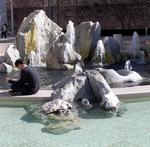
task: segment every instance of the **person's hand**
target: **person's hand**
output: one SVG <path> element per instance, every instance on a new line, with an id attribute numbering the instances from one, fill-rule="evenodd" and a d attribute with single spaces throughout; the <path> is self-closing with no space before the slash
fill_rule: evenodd
<path id="1" fill-rule="evenodd" d="M 4 80 L 7 82 L 11 79 L 8 77 Z"/>

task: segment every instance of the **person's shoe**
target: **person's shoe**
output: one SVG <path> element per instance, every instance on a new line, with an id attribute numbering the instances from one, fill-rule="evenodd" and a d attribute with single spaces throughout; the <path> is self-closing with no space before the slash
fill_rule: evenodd
<path id="1" fill-rule="evenodd" d="M 11 93 L 16 91 L 10 90 L 9 89 L 8 93 Z"/>
<path id="2" fill-rule="evenodd" d="M 8 93 L 13 96 L 17 96 L 21 95 L 21 92 L 18 92 L 12 91 Z"/>

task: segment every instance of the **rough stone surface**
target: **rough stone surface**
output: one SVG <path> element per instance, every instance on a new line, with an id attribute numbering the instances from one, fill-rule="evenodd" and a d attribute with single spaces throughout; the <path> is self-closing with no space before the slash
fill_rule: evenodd
<path id="1" fill-rule="evenodd" d="M 67 25 L 67 30 L 65 34 L 61 36 L 58 40 L 54 45 L 52 48 L 50 48 L 48 53 L 46 57 L 46 61 L 48 69 L 70 69 L 76 62 L 81 61 L 81 56 L 77 53 L 76 53 L 74 49 L 75 35 L 75 29 L 73 24 L 70 20 L 69 23 Z"/>
<path id="2" fill-rule="evenodd" d="M 10 65 L 15 66 L 14 64 L 16 60 L 20 58 L 20 56 L 19 51 L 13 46 L 15 45 L 9 45 L 5 52 L 4 56 L 5 60 L 6 63 Z"/>
<path id="3" fill-rule="evenodd" d="M 63 33 L 62 34 L 62 29 L 56 24 L 48 18 L 43 10 L 37 10 L 33 12 L 26 18 L 25 18 L 20 27 L 18 31 L 17 38 L 17 47 L 20 52 L 22 58 L 24 58 L 25 54 L 28 56 L 30 54 L 31 50 L 35 51 L 40 61 L 45 60 L 48 50 L 53 46 L 58 39 Z"/>
<path id="4" fill-rule="evenodd" d="M 90 21 L 88 22 L 84 22 L 78 25 L 76 29 L 76 41 L 75 48 L 77 52 L 81 55 L 83 60 L 94 54 L 94 51 L 96 47 L 97 43 L 98 40 L 100 39 L 101 27 L 99 23 L 99 22 L 94 23 Z"/>
<path id="5" fill-rule="evenodd" d="M 82 75 L 78 75 L 73 77 L 73 76 L 68 78 L 65 82 L 65 83 L 62 84 L 60 88 L 59 86 L 52 94 L 52 99 L 62 99 L 69 102 L 73 102 L 76 95 L 80 88 L 81 89 L 85 83 L 86 77 L 87 76 L 80 74 Z"/>
<path id="6" fill-rule="evenodd" d="M 5 63 L 1 63 L 0 66 L 0 73 L 10 73 L 15 69 L 10 65 Z"/>
<path id="7" fill-rule="evenodd" d="M 112 69 L 108 69 L 98 68 L 100 69 L 96 69 L 104 76 L 105 79 L 108 83 L 109 84 L 121 83 L 126 82 L 133 82 L 138 81 L 143 79 L 138 73 L 134 71 L 130 71 L 122 70 L 116 71 Z"/>
<path id="8" fill-rule="evenodd" d="M 54 112 L 54 110 L 58 110 L 62 108 L 63 107 L 63 109 L 67 110 L 69 107 L 72 108 L 72 106 L 67 104 L 70 104 L 68 103 L 72 104 L 74 102 L 75 98 L 75 97 L 78 92 L 84 85 L 86 80 L 86 76 L 82 73 L 82 74 L 75 76 L 69 77 L 63 81 L 62 81 L 56 85 L 55 84 L 54 90 L 51 96 L 52 100 L 53 101 L 48 102 L 48 103 L 43 105 L 43 110 L 48 113 L 50 112 Z M 51 107 L 52 103 L 55 106 Z M 63 105 L 65 106 L 61 106 L 62 105 Z"/>
<path id="9" fill-rule="evenodd" d="M 57 113 L 62 110 L 69 110 L 70 109 L 71 111 L 72 105 L 71 104 L 61 99 L 55 99 L 53 100 L 48 102 L 43 105 L 42 105 L 41 109 L 44 113 L 48 114 L 53 113 Z"/>
<path id="10" fill-rule="evenodd" d="M 47 55 L 46 60 L 48 70 L 49 69 L 70 69 L 71 65 L 73 66 L 75 63 L 81 60 L 81 56 L 74 51 L 72 45 L 67 42 L 65 43 L 57 43 L 56 42 L 55 47 L 50 48 Z"/>
<path id="11" fill-rule="evenodd" d="M 106 109 L 110 110 L 111 109 L 115 108 L 116 109 L 119 105 L 119 99 L 117 97 L 110 88 L 108 84 L 104 78 L 98 71 L 94 70 L 90 71 L 87 71 L 88 79 L 89 77 L 89 82 L 93 91 L 95 96 L 96 96 L 97 99 L 101 100 L 100 105 Z"/>

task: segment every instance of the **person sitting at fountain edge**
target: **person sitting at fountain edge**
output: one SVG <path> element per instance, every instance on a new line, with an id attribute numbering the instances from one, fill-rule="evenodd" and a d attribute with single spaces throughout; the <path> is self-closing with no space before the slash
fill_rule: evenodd
<path id="1" fill-rule="evenodd" d="M 11 91 L 8 92 L 12 95 L 30 95 L 34 94 L 39 91 L 40 86 L 40 82 L 38 74 L 35 69 L 23 63 L 24 62 L 20 59 L 18 59 L 15 61 L 15 65 L 20 71 L 21 69 L 20 78 L 21 79 L 15 80 L 7 78 L 8 81 L 11 85 Z"/>

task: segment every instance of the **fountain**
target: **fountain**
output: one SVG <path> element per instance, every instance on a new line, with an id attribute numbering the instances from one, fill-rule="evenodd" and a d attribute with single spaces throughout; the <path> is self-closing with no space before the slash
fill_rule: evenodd
<path id="1" fill-rule="evenodd" d="M 140 51 L 139 54 L 139 59 L 138 63 L 141 64 L 145 64 L 145 55 L 144 51 Z"/>
<path id="2" fill-rule="evenodd" d="M 51 100 L 42 105 L 38 105 L 36 109 L 32 109 L 32 114 L 36 117 L 41 119 L 46 118 L 47 120 L 52 119 L 69 120 L 69 126 L 72 122 L 76 122 L 76 118 L 73 114 L 74 111 L 79 112 L 76 108 L 77 103 L 86 109 L 93 109 L 94 105 L 109 112 L 119 112 L 120 102 L 118 98 L 111 89 L 108 83 L 109 80 L 115 81 L 116 79 L 120 82 L 133 81 L 140 80 L 143 78 L 135 72 L 129 71 L 124 71 L 127 70 L 132 70 L 130 60 L 126 61 L 125 69 L 117 73 L 117 72 L 111 70 L 111 72 L 107 69 L 96 68 L 90 69 L 83 69 L 85 61 L 94 62 L 96 57 L 101 66 L 103 65 L 103 60 L 105 53 L 105 48 L 103 43 L 100 39 L 100 26 L 99 22 L 94 23 L 90 22 L 81 23 L 75 30 L 73 22 L 69 21 L 67 25 L 67 29 L 66 33 L 63 33 L 61 28 L 51 20 L 46 17 L 44 11 L 36 11 L 31 13 L 21 25 L 17 35 L 18 49 L 23 60 L 26 55 L 30 60 L 31 66 L 41 66 L 41 62 L 46 62 L 47 69 L 59 69 L 57 70 L 66 69 L 73 69 L 74 67 L 74 72 L 69 76 L 56 84 L 52 85 L 52 89 Z M 135 59 L 137 51 L 137 42 L 138 38 L 136 32 L 133 36 L 133 54 Z M 109 47 L 118 47 L 114 53 L 120 53 L 118 43 L 114 39 L 110 38 L 107 40 L 110 40 Z M 46 124 L 46 129 L 51 129 L 53 128 L 48 121 Z M 110 48 L 110 54 L 112 49 Z M 86 41 L 83 40 L 86 38 Z"/>
<path id="3" fill-rule="evenodd" d="M 70 20 L 69 21 L 66 27 L 67 28 L 67 32 L 65 34 L 66 40 L 69 41 L 67 42 L 71 44 L 74 49 L 75 41 L 75 30 L 73 22 Z"/>
<path id="4" fill-rule="evenodd" d="M 132 70 L 133 69 L 131 63 L 130 59 L 129 61 L 128 59 L 125 63 L 124 69 L 128 71 Z"/>
<path id="5" fill-rule="evenodd" d="M 105 48 L 102 40 L 100 40 L 97 42 L 97 46 L 94 54 L 93 60 L 97 60 L 99 62 L 100 66 L 103 66 L 103 61 L 105 53 Z"/>
<path id="6" fill-rule="evenodd" d="M 136 56 L 140 50 L 140 40 L 137 32 L 135 31 L 133 34 L 132 38 L 131 47 L 129 50 L 129 53 L 132 58 L 133 56 L 134 61 L 136 58 Z"/>

